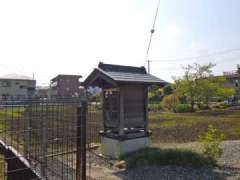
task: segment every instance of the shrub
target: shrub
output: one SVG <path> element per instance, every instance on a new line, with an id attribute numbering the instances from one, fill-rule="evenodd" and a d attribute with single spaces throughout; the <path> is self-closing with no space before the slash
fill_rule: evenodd
<path id="1" fill-rule="evenodd" d="M 149 103 L 155 103 L 153 104 L 160 102 L 162 98 L 162 90 L 158 88 L 154 88 L 156 89 L 151 89 L 148 94 L 149 99 Z"/>
<path id="2" fill-rule="evenodd" d="M 149 104 L 148 106 L 148 110 L 151 111 L 157 111 L 162 110 L 162 106 L 159 102 L 158 104 Z"/>
<path id="3" fill-rule="evenodd" d="M 175 108 L 178 103 L 178 98 L 173 94 L 171 95 L 165 96 L 162 101 L 162 104 L 164 108 L 171 111 L 175 111 Z"/>
<path id="4" fill-rule="evenodd" d="M 199 137 L 199 140 L 200 142 L 203 146 L 203 154 L 207 157 L 215 160 L 215 162 L 217 158 L 221 157 L 221 156 L 223 152 L 222 148 L 220 147 L 220 143 L 222 142 L 224 138 L 224 134 L 217 129 L 215 128 L 211 125 L 208 126 L 208 131 L 203 135 Z"/>
<path id="5" fill-rule="evenodd" d="M 175 108 L 176 112 L 181 113 L 188 112 L 192 112 L 192 109 L 190 104 L 177 104 Z"/>
<path id="6" fill-rule="evenodd" d="M 163 89 L 163 94 L 165 95 L 169 95 L 173 93 L 173 88 L 171 84 L 166 85 Z"/>
<path id="7" fill-rule="evenodd" d="M 187 167 L 198 168 L 206 166 L 214 166 L 213 161 L 209 161 L 209 159 L 200 154 L 188 149 L 172 148 L 162 148 L 164 149 L 158 148 L 145 148 L 147 149 L 140 150 L 136 152 L 127 154 L 122 157 L 120 157 L 120 159 L 124 159 L 126 162 L 128 170 L 129 169 L 141 166 L 153 166 L 151 165 L 158 166 L 174 165 L 178 166 Z"/>

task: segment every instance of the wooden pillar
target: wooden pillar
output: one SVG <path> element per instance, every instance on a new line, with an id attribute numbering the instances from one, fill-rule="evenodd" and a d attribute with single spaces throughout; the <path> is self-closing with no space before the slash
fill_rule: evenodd
<path id="1" fill-rule="evenodd" d="M 105 95 L 105 91 L 106 90 L 102 89 L 102 108 L 103 106 L 102 111 L 103 124 L 104 128 L 103 126 L 104 129 L 103 129 L 105 133 L 107 131 L 106 126 L 106 102 Z"/>
<path id="2" fill-rule="evenodd" d="M 144 87 L 144 125 L 146 133 L 150 132 L 149 131 L 149 126 L 148 111 L 148 87 Z"/>
<path id="3" fill-rule="evenodd" d="M 120 111 L 119 126 L 119 133 L 120 137 L 122 135 L 124 135 L 124 93 L 123 88 L 120 88 L 120 93 L 119 91 L 120 95 Z"/>

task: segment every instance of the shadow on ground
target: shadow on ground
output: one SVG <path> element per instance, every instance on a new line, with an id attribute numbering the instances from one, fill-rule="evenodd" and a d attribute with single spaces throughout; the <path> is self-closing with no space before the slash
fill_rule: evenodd
<path id="1" fill-rule="evenodd" d="M 133 153 L 129 154 L 121 158 L 126 161 L 127 167 L 126 171 L 116 172 L 113 174 L 121 179 L 134 179 L 138 180 L 144 179 L 148 180 L 175 179 L 180 179 L 184 180 L 193 179 L 225 179 L 229 177 L 240 177 L 240 168 L 225 167 L 221 167 L 217 166 L 216 162 L 212 159 L 207 158 L 200 154 L 187 149 L 165 149 L 153 148 L 149 148 Z"/>
<path id="2" fill-rule="evenodd" d="M 148 148 L 132 153 L 128 154 L 122 157 L 122 159 L 126 161 L 127 167 L 129 169 L 134 168 L 139 166 L 160 165 L 160 166 L 173 165 L 184 167 L 191 167 L 195 168 L 208 167 L 213 167 L 217 166 L 217 162 L 213 159 L 208 157 L 206 157 L 199 153 L 193 151 L 189 149 L 177 148 L 162 148 L 150 147 L 152 148 Z"/>

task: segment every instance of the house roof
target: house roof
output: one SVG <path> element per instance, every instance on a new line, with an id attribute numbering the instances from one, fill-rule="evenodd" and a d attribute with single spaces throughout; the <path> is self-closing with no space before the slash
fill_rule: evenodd
<path id="1" fill-rule="evenodd" d="M 55 81 L 56 79 L 64 77 L 73 77 L 76 78 L 74 77 L 78 78 L 82 78 L 82 76 L 80 75 L 76 75 L 64 74 L 60 74 L 55 77 L 51 79 L 51 81 Z"/>
<path id="2" fill-rule="evenodd" d="M 0 76 L 0 79 L 17 80 L 35 80 L 32 78 L 24 75 L 16 74 L 8 74 L 6 75 Z"/>
<path id="3" fill-rule="evenodd" d="M 143 67 L 136 67 L 128 66 L 116 65 L 100 63 L 99 64 L 98 68 L 95 68 L 92 73 L 88 76 L 84 82 L 84 85 L 88 87 L 89 86 L 100 85 L 100 80 L 104 81 L 115 86 L 119 85 L 120 84 L 136 84 L 155 85 L 159 85 L 163 86 L 163 85 L 167 84 L 167 82 L 152 75 L 147 73 L 145 68 Z"/>

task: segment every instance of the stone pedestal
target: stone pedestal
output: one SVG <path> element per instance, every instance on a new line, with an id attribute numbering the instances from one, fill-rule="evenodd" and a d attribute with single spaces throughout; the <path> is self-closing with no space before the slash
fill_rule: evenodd
<path id="1" fill-rule="evenodd" d="M 149 136 L 135 138 L 133 139 L 121 139 L 103 136 L 101 136 L 102 150 L 104 155 L 109 157 L 117 159 L 118 158 L 122 155 L 133 152 L 149 147 L 150 143 L 150 141 Z"/>

